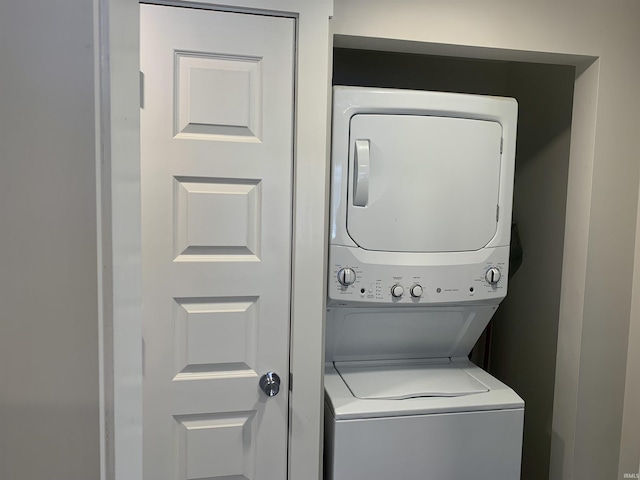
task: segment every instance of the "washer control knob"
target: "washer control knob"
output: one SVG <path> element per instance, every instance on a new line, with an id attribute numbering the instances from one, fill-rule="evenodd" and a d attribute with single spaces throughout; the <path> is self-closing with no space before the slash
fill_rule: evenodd
<path id="1" fill-rule="evenodd" d="M 422 296 L 423 292 L 423 288 L 421 285 L 417 284 L 411 287 L 410 292 L 411 296 L 415 298 L 419 298 Z"/>
<path id="2" fill-rule="evenodd" d="M 398 298 L 402 297 L 404 294 L 404 288 L 399 284 L 395 284 L 391 289 L 391 293 L 393 297 Z"/>
<path id="3" fill-rule="evenodd" d="M 340 284 L 344 286 L 348 286 L 353 284 L 356 280 L 356 274 L 354 270 L 350 268 L 341 268 L 338 272 L 337 277 Z"/>
<path id="4" fill-rule="evenodd" d="M 499 281 L 501 277 L 501 272 L 498 268 L 494 267 L 491 267 L 486 271 L 485 278 L 487 282 L 491 285 L 496 285 Z"/>

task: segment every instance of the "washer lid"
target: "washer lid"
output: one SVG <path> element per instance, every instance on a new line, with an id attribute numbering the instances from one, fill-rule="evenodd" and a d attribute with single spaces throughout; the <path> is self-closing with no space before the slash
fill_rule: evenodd
<path id="1" fill-rule="evenodd" d="M 380 362 L 376 361 L 360 362 L 335 362 L 335 367 L 354 397 L 362 399 L 404 399 L 420 397 L 455 397 L 480 393 L 488 392 L 489 388 L 448 359 L 440 359 L 431 361 L 395 362 Z"/>

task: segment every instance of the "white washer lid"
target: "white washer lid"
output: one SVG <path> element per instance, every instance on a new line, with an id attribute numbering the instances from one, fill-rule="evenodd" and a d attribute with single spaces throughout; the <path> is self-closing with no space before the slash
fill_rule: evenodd
<path id="1" fill-rule="evenodd" d="M 489 388 L 448 359 L 435 360 L 391 362 L 368 361 L 364 362 L 335 362 L 334 366 L 355 398 L 366 399 L 404 399 L 420 397 L 454 397 L 488 392 Z"/>

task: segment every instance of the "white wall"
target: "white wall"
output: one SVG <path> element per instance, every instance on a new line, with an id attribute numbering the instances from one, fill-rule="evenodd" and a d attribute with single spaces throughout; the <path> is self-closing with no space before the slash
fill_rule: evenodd
<path id="1" fill-rule="evenodd" d="M 99 478 L 99 425 L 96 208 L 94 132 L 93 23 L 92 2 L 78 0 L 40 1 L 0 3 L 0 478 L 8 480 L 89 480 Z"/>
<path id="2" fill-rule="evenodd" d="M 515 2 L 507 0 L 462 0 L 445 2 L 401 0 L 392 3 L 381 0 L 336 0 L 333 23 L 335 45 L 504 59 L 573 63 L 578 66 L 571 138 L 567 216 L 558 344 L 551 464 L 551 478 L 609 479 L 618 477 L 618 471 L 634 471 L 637 464 L 638 428 L 620 449 L 630 320 L 635 329 L 640 320 L 636 314 L 631 318 L 631 292 L 638 198 L 638 168 L 637 153 L 640 149 L 636 112 L 640 109 L 640 96 L 636 86 L 640 70 L 637 47 L 640 43 L 640 3 L 627 1 Z M 636 409 L 628 402 L 625 418 L 638 418 Z M 634 448 L 626 450 L 633 440 Z"/>

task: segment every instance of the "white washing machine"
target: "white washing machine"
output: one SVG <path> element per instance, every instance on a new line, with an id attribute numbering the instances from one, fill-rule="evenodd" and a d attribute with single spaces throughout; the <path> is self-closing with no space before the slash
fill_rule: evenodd
<path id="1" fill-rule="evenodd" d="M 468 361 L 467 356 L 507 292 L 509 249 L 517 115 L 515 99 L 435 92 L 349 87 L 334 87 L 331 211 L 326 349 L 325 402 L 325 476 L 326 480 L 457 479 L 517 480 L 520 472 L 524 403 L 515 392 Z"/>

